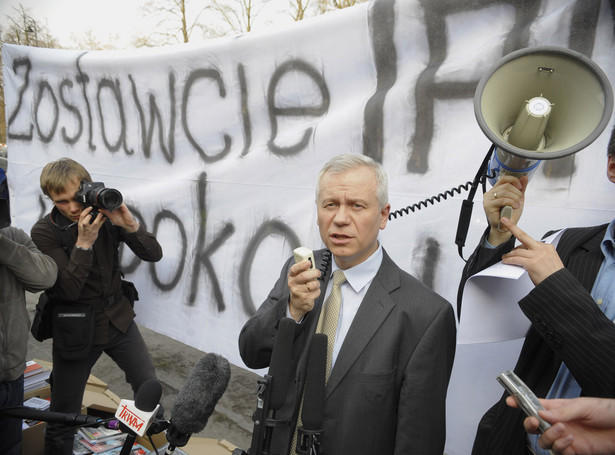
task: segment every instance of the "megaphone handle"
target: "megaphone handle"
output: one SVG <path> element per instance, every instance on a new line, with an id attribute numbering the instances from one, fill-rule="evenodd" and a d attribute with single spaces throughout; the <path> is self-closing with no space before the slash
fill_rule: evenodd
<path id="1" fill-rule="evenodd" d="M 500 219 L 503 217 L 508 217 L 506 218 L 511 219 L 513 211 L 513 208 L 510 206 L 505 206 L 501 208 L 500 213 Z M 506 232 L 506 230 L 502 230 L 500 227 L 500 223 L 498 223 L 498 231 L 501 232 Z"/>

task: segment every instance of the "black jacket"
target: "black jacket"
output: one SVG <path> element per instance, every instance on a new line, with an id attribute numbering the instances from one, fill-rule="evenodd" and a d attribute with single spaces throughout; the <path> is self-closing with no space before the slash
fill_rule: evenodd
<path id="1" fill-rule="evenodd" d="M 549 391 L 563 360 L 581 387 L 583 395 L 615 398 L 615 325 L 603 313 L 590 295 L 593 284 L 604 257 L 600 249 L 607 225 L 586 228 L 570 228 L 563 233 L 557 245 L 557 250 L 566 268 L 551 275 L 532 290 L 526 297 L 519 301 L 520 308 L 532 323 L 525 340 L 514 371 L 534 392 L 538 397 L 545 397 Z M 501 399 L 483 416 L 478 427 L 472 454 L 526 454 L 527 436 L 523 426 L 524 413 L 505 405 L 506 392 Z M 513 248 L 514 239 L 493 250 L 479 246 L 470 258 L 464 270 L 461 285 L 472 275 L 501 259 L 501 255 Z M 457 306 L 461 311 L 461 289 Z"/>

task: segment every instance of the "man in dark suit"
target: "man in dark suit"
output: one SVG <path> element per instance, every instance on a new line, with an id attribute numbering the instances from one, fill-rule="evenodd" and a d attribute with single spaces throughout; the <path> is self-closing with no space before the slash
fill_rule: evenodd
<path id="1" fill-rule="evenodd" d="M 557 247 L 535 240 L 516 226 L 522 212 L 527 179 L 504 176 L 484 197 L 483 205 L 490 225 L 480 244 L 468 261 L 464 270 L 458 302 L 460 312 L 462 287 L 468 277 L 502 259 L 502 263 L 519 265 L 526 269 L 535 287 L 518 305 L 532 324 L 528 332 L 514 371 L 541 398 L 570 398 L 582 395 L 601 397 L 615 397 L 615 327 L 613 323 L 615 316 L 615 256 L 613 244 L 615 221 L 599 226 L 567 229 L 560 237 Z M 523 428 L 524 413 L 506 406 L 506 393 L 483 417 L 479 425 L 472 454 L 527 454 L 528 447 L 536 453 L 543 454 L 537 435 L 527 435 Z M 607 177 L 615 184 L 615 131 L 608 146 Z M 512 220 L 503 218 L 498 230 L 500 208 L 506 205 L 513 206 Z M 513 250 L 516 237 L 522 244 Z"/>
<path id="2" fill-rule="evenodd" d="M 454 314 L 448 302 L 394 264 L 377 240 L 379 230 L 385 229 L 390 208 L 387 191 L 387 177 L 381 165 L 362 155 L 340 155 L 329 161 L 320 172 L 317 185 L 316 198 L 320 235 L 333 259 L 325 274 L 321 289 L 319 269 L 310 269 L 309 260 L 294 264 L 291 259 L 286 263 L 275 286 L 257 312 L 243 327 L 239 340 L 241 357 L 249 368 L 268 367 L 279 321 L 290 316 L 296 321 L 292 363 L 296 381 L 289 388 L 284 406 L 277 412 L 276 419 L 289 419 L 291 425 L 274 428 L 270 453 L 294 454 L 292 439 L 304 386 L 309 347 L 323 307 L 328 318 L 332 284 L 331 275 L 342 269 L 347 281 L 341 285 L 341 311 L 333 344 L 332 365 L 325 391 L 322 449 L 326 454 L 383 455 L 393 454 L 442 455 L 445 439 L 445 398 L 454 356 L 456 333 Z M 324 250 L 315 251 L 315 263 L 321 264 Z"/>

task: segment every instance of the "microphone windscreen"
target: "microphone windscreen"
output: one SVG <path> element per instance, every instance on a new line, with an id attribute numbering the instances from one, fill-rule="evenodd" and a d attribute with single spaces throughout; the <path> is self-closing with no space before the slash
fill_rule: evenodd
<path id="1" fill-rule="evenodd" d="M 197 433 L 204 428 L 218 401 L 226 390 L 231 375 L 229 361 L 217 354 L 209 353 L 199 360 L 190 373 L 183 388 L 178 394 L 171 412 L 171 423 L 179 432 L 188 434 Z"/>
<path id="2" fill-rule="evenodd" d="M 269 368 L 268 373 L 271 377 L 270 409 L 275 410 L 279 410 L 283 405 L 285 401 L 287 391 L 290 384 L 292 371 L 292 364 L 291 360 L 296 323 L 292 318 L 282 318 L 279 322 Z"/>
<path id="3" fill-rule="evenodd" d="M 315 332 L 312 339 L 308 360 L 302 412 L 301 416 L 303 424 L 303 428 L 307 430 L 320 430 L 324 419 L 325 383 L 327 351 L 327 335 Z"/>
<path id="4" fill-rule="evenodd" d="M 135 407 L 140 410 L 147 412 L 152 412 L 159 403 L 162 392 L 161 384 L 155 379 L 149 379 L 141 385 L 135 397 Z"/>

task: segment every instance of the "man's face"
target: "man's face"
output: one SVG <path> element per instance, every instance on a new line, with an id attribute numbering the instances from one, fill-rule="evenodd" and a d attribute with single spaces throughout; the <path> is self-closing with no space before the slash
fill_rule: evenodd
<path id="1" fill-rule="evenodd" d="M 75 200 L 75 194 L 78 190 L 80 186 L 80 181 L 74 179 L 65 186 L 64 192 L 56 193 L 50 190 L 50 197 L 55 206 L 60 212 L 63 215 L 68 219 L 74 222 L 79 220 L 80 215 L 84 208 L 83 205 Z"/>
<path id="2" fill-rule="evenodd" d="M 607 165 L 607 175 L 610 181 L 614 183 L 615 183 L 615 156 L 608 156 Z"/>
<path id="3" fill-rule="evenodd" d="M 339 174 L 326 174 L 321 178 L 320 190 L 317 202 L 318 224 L 321 237 L 327 248 L 332 252 L 338 266 L 344 270 L 359 264 L 367 259 L 378 247 L 377 235 L 380 229 L 385 229 L 390 209 L 389 203 L 381 211 L 376 194 L 376 178 L 372 170 L 363 165 Z"/>

